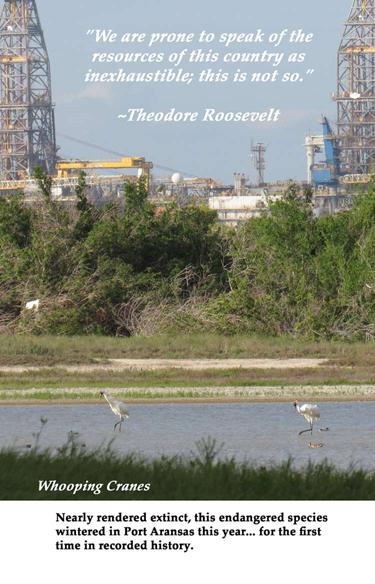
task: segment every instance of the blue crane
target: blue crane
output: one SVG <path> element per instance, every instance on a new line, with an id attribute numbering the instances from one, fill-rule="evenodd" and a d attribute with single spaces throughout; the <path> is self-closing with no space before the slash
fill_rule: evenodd
<path id="1" fill-rule="evenodd" d="M 330 125 L 326 117 L 323 117 L 321 124 L 323 125 L 323 133 L 325 157 L 325 162 L 321 162 L 313 165 L 312 170 L 313 183 L 317 186 L 337 186 L 339 183 L 339 176 L 341 175 L 340 162 L 340 150 L 337 137 L 333 133 Z"/>

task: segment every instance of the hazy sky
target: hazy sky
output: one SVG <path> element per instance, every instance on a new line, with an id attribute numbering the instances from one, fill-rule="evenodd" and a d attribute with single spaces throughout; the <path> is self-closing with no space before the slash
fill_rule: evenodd
<path id="1" fill-rule="evenodd" d="M 304 135 L 308 130 L 320 131 L 318 122 L 322 113 L 335 120 L 335 104 L 331 102 L 331 93 L 336 91 L 336 53 L 342 32 L 342 23 L 349 13 L 352 0 L 316 0 L 313 4 L 292 0 L 269 0 L 265 2 L 250 0 L 191 0 L 183 3 L 170 0 L 126 2 L 111 0 L 65 0 L 63 4 L 46 0 L 37 0 L 52 67 L 53 98 L 56 105 L 56 131 L 132 156 L 142 156 L 158 165 L 184 171 L 197 176 L 211 177 L 232 184 L 234 172 L 246 173 L 255 181 L 256 174 L 249 157 L 250 141 L 270 143 L 267 155 L 266 180 L 306 179 L 306 155 L 303 147 Z M 151 71 L 170 67 L 169 63 L 157 65 L 102 64 L 98 66 L 91 64 L 91 53 L 96 52 L 136 52 L 135 45 L 117 43 L 113 45 L 95 44 L 93 38 L 86 34 L 88 29 L 112 29 L 121 35 L 128 32 L 192 32 L 198 34 L 203 30 L 219 34 L 226 32 L 253 32 L 260 28 L 266 33 L 301 28 L 315 35 L 313 43 L 300 45 L 294 50 L 308 53 L 305 63 L 293 66 L 293 70 L 304 74 L 310 67 L 316 72 L 302 83 L 290 84 L 199 84 L 194 82 L 189 86 L 177 84 L 85 84 L 84 75 L 90 67 L 96 71 L 116 71 L 121 67 L 127 71 Z M 173 107 L 180 111 L 203 111 L 208 106 L 221 111 L 263 111 L 278 106 L 282 111 L 281 121 L 273 124 L 223 123 L 202 124 L 130 123 L 118 120 L 118 114 L 139 106 L 151 111 L 167 111 Z M 106 155 L 58 137 L 62 154 L 72 157 L 100 158 Z M 227 51 L 250 52 L 268 50 L 269 45 L 237 44 Z M 231 65 L 230 70 L 273 71 L 273 66 Z M 147 49 L 140 45 L 145 51 L 171 52 L 170 44 Z M 291 45 L 284 44 L 274 52 L 289 52 Z M 217 44 L 211 43 L 208 48 L 224 50 Z M 199 71 L 203 66 L 195 67 L 187 65 L 188 70 Z M 224 65 L 208 65 L 215 71 Z M 291 68 L 284 64 L 279 69 L 283 72 Z M 192 44 L 191 48 L 206 48 Z M 164 174 L 156 168 L 155 174 Z"/>

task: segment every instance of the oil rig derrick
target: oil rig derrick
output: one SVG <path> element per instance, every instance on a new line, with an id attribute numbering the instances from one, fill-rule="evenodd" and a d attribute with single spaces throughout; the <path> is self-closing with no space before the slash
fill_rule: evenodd
<path id="1" fill-rule="evenodd" d="M 54 112 L 52 100 L 50 63 L 35 0 L 5 0 L 0 17 L 0 175 L 2 181 L 18 181 L 28 179 L 32 174 L 34 168 L 40 166 L 49 174 L 55 174 L 56 156 L 56 146 Z"/>
<path id="2" fill-rule="evenodd" d="M 375 168 L 375 0 L 354 0 L 347 20 L 344 24 L 344 31 L 338 51 L 337 74 L 337 92 L 333 97 L 337 104 L 337 135 L 341 152 L 341 173 L 353 175 L 371 173 Z"/>

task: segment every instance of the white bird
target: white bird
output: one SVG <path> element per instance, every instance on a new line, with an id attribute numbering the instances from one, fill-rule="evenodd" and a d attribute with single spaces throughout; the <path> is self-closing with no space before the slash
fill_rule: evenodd
<path id="1" fill-rule="evenodd" d="M 114 429 L 115 431 L 116 426 L 120 424 L 119 431 L 121 431 L 121 425 L 125 418 L 129 418 L 129 413 L 126 405 L 122 402 L 114 400 L 107 396 L 106 391 L 100 391 L 100 398 L 104 397 L 108 403 L 111 409 L 114 413 L 120 417 L 120 421 L 115 424 Z"/>
<path id="2" fill-rule="evenodd" d="M 320 419 L 320 412 L 318 406 L 309 404 L 305 404 L 300 407 L 296 400 L 293 404 L 295 413 L 297 411 L 302 415 L 303 415 L 310 425 L 310 429 L 302 431 L 298 434 L 300 435 L 305 432 L 311 431 L 311 435 L 313 430 L 313 426 L 315 419 Z"/>
<path id="3" fill-rule="evenodd" d="M 27 310 L 31 310 L 35 309 L 37 311 L 39 310 L 40 304 L 40 300 L 38 299 L 39 300 L 31 301 L 26 303 L 26 308 Z"/>

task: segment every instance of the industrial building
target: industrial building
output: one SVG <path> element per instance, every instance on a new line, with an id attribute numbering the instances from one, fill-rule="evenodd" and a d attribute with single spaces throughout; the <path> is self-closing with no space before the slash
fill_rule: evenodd
<path id="1" fill-rule="evenodd" d="M 324 115 L 320 121 L 322 128 L 320 132 L 306 134 L 304 145 L 307 156 L 307 181 L 314 189 L 315 210 L 317 215 L 335 212 L 348 208 L 352 202 L 356 187 L 360 184 L 365 188 L 375 173 L 375 0 L 353 0 L 337 52 L 337 87 L 331 98 L 337 105 L 337 119 L 331 122 Z M 264 188 L 261 195 L 252 187 L 235 187 L 234 194 L 240 195 L 237 201 L 234 197 L 210 199 L 210 206 L 218 211 L 220 220 L 227 223 L 236 223 L 241 220 L 258 214 L 270 194 L 280 195 L 282 190 L 273 185 L 265 184 L 265 153 L 267 149 L 261 144 L 251 145 L 252 159 L 258 174 L 258 188 Z"/>
<path id="2" fill-rule="evenodd" d="M 37 186 L 33 178 L 33 169 L 40 167 L 53 178 L 53 194 L 65 200 L 72 200 L 81 169 L 88 172 L 87 182 L 93 187 L 92 192 L 105 199 L 117 197 L 125 179 L 134 177 L 124 173 L 134 168 L 139 176 L 144 174 L 151 196 L 161 206 L 173 200 L 180 206 L 192 201 L 203 202 L 218 211 L 220 221 L 235 225 L 240 221 L 263 212 L 267 207 L 267 196 L 282 196 L 290 183 L 267 184 L 266 179 L 266 154 L 268 145 L 250 143 L 251 158 L 257 173 L 257 182 L 249 186 L 247 174 L 235 174 L 233 185 L 223 185 L 208 178 L 189 177 L 176 179 L 177 173 L 171 169 L 158 167 L 169 173 L 164 177 L 151 177 L 153 163 L 141 157 L 125 157 L 120 153 L 98 147 L 113 156 L 109 159 L 91 160 L 65 160 L 59 154 L 56 138 L 54 107 L 52 98 L 50 61 L 35 0 L 4 0 L 0 16 L 0 190 L 2 195 L 23 190 L 32 201 L 38 197 Z M 304 146 L 307 154 L 307 170 L 306 183 L 314 186 L 317 212 L 331 212 L 346 208 L 352 197 L 354 184 L 368 184 L 375 169 L 375 0 L 353 0 L 337 52 L 337 86 L 332 98 L 337 106 L 337 119 L 333 122 L 323 115 L 321 120 L 322 130 L 305 136 Z M 63 136 L 87 146 L 96 147 L 81 140 Z M 105 171 L 116 171 L 118 175 L 105 176 Z"/>

